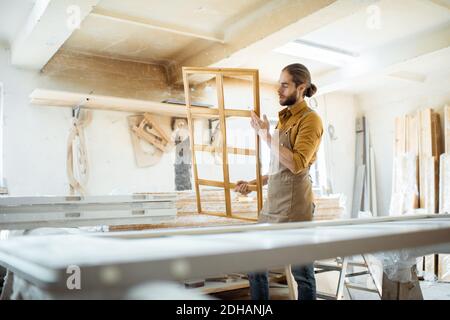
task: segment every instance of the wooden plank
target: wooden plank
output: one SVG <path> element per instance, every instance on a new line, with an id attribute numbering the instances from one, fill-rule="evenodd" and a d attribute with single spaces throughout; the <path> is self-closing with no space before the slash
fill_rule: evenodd
<path id="1" fill-rule="evenodd" d="M 256 151 L 251 149 L 240 148 L 232 147 L 228 147 L 227 149 L 228 153 L 242 155 L 252 156 L 256 155 Z M 212 146 L 206 145 L 196 145 L 194 146 L 196 150 L 196 151 L 205 152 L 210 152 L 215 153 L 220 152 L 220 148 Z"/>
<path id="2" fill-rule="evenodd" d="M 257 221 L 257 217 L 253 218 L 245 216 L 240 215 L 238 214 L 234 214 L 234 213 L 230 216 L 225 212 L 217 212 L 213 211 L 203 210 L 201 214 L 213 216 L 226 218 L 231 219 L 238 219 L 244 221 L 255 222 Z"/>
<path id="3" fill-rule="evenodd" d="M 432 112 L 431 116 L 432 132 L 432 152 L 433 156 L 438 157 L 442 154 L 444 149 L 443 146 L 443 140 L 441 127 L 440 116 L 437 112 Z"/>
<path id="4" fill-rule="evenodd" d="M 439 115 L 430 108 L 418 111 L 419 123 L 419 198 L 420 208 L 426 209 L 428 213 L 435 213 L 439 211 L 439 157 L 442 150 L 442 141 L 439 117 Z"/>
<path id="5" fill-rule="evenodd" d="M 254 197 L 246 197 L 239 196 L 232 199 L 233 213 L 232 218 L 244 221 L 255 221 L 257 218 L 257 204 Z M 225 217 L 225 201 L 224 192 L 219 189 L 204 188 L 202 191 L 202 207 L 203 213 L 210 212 L 220 213 L 220 216 Z M 195 192 L 182 192 L 178 194 L 177 210 L 179 214 L 192 214 L 197 213 L 195 203 Z M 246 201 L 239 200 L 242 198 L 246 198 Z M 230 188 L 233 186 L 230 183 Z"/>
<path id="6" fill-rule="evenodd" d="M 234 76 L 238 75 L 245 76 L 250 76 L 259 72 L 258 71 L 257 69 L 253 69 L 231 68 L 215 68 L 193 67 L 182 67 L 183 71 L 187 74 L 216 74 L 216 75 L 220 74 L 228 76 Z"/>
<path id="7" fill-rule="evenodd" d="M 393 167 L 393 179 L 391 199 L 390 207 L 389 211 L 390 215 L 412 214 L 418 206 L 418 193 L 417 170 L 417 156 L 409 153 L 405 153 L 394 158 Z"/>
<path id="8" fill-rule="evenodd" d="M 187 117 L 187 109 L 186 105 L 165 103 L 153 101 L 97 95 L 71 92 L 40 89 L 35 89 L 30 96 L 30 103 L 35 105 L 61 107 L 73 107 L 82 104 L 82 108 L 97 110 L 105 110 L 125 112 L 144 113 L 153 113 L 172 116 Z M 195 118 L 209 118 L 220 115 L 217 108 L 191 106 L 191 115 Z M 246 110 L 227 109 L 225 113 L 227 117 L 250 117 L 250 111 Z"/>
<path id="9" fill-rule="evenodd" d="M 405 152 L 412 154 L 417 155 L 419 150 L 419 146 L 418 125 L 418 118 L 417 114 L 412 114 L 414 115 L 407 115 L 405 121 L 406 128 L 405 129 L 406 133 L 405 140 Z"/>
<path id="10" fill-rule="evenodd" d="M 431 254 L 431 255 L 424 256 L 424 264 L 425 266 L 424 271 L 429 275 L 434 275 L 436 276 L 435 270 L 437 266 L 436 263 L 436 256 L 435 254 Z"/>
<path id="11" fill-rule="evenodd" d="M 440 194 L 439 201 L 439 213 L 443 214 L 444 213 L 450 214 L 450 154 L 443 153 L 440 158 L 440 174 L 439 179 L 440 177 L 439 196 Z"/>
<path id="12" fill-rule="evenodd" d="M 411 213 L 411 210 L 419 207 L 419 163 L 418 159 L 419 147 L 419 122 L 418 115 L 416 112 L 415 114 L 406 116 L 406 135 L 405 140 L 407 157 L 411 158 L 410 159 L 407 175 L 408 186 L 411 193 L 408 195 L 408 199 L 412 199 L 412 201 L 407 202 L 408 206 L 406 212 Z"/>
<path id="13" fill-rule="evenodd" d="M 433 156 L 432 130 L 432 109 L 426 109 L 420 110 L 418 115 L 419 119 L 419 154 L 426 156 Z"/>
<path id="14" fill-rule="evenodd" d="M 165 152 L 167 151 L 167 148 L 165 144 L 156 137 L 155 136 L 136 126 L 133 126 L 132 129 L 135 134 L 140 138 L 143 139 L 162 151 Z"/>
<path id="15" fill-rule="evenodd" d="M 152 125 L 155 130 L 160 134 L 162 138 L 166 140 L 167 142 L 171 141 L 171 139 L 166 133 L 158 124 L 158 122 L 154 119 L 152 115 L 148 113 L 144 113 L 144 117 L 147 121 L 148 123 Z"/>
<path id="16" fill-rule="evenodd" d="M 247 110 L 231 109 L 225 109 L 225 111 L 224 112 L 226 117 L 250 117 L 251 115 L 251 111 Z"/>
<path id="17" fill-rule="evenodd" d="M 444 145 L 443 144 L 443 140 L 440 119 L 439 113 L 432 112 L 432 146 L 433 156 L 435 161 L 434 166 L 434 190 L 435 212 L 438 213 L 439 211 L 439 175 L 440 165 L 439 167 L 440 155 L 442 154 Z"/>
<path id="18" fill-rule="evenodd" d="M 146 112 L 179 116 L 186 116 L 186 107 L 181 105 L 169 104 L 145 100 L 129 99 L 107 96 L 78 93 L 40 89 L 36 89 L 30 94 L 31 103 L 41 105 L 53 106 L 72 107 L 82 103 L 84 108 L 93 109 L 132 112 Z M 204 108 L 206 113 L 209 108 Z"/>
<path id="19" fill-rule="evenodd" d="M 439 281 L 450 282 L 450 255 L 448 254 L 439 254 L 439 264 L 438 279 Z"/>
<path id="20" fill-rule="evenodd" d="M 184 281 L 185 288 L 189 289 L 203 287 L 205 286 L 205 280 L 203 279 L 194 279 L 192 280 L 188 280 Z"/>
<path id="21" fill-rule="evenodd" d="M 420 197 L 423 198 L 421 204 L 421 208 L 426 209 L 426 213 L 433 214 L 437 212 L 436 208 L 437 202 L 436 204 L 435 174 L 435 161 L 434 157 L 422 157 L 421 164 L 420 166 L 421 170 L 420 174 L 422 178 L 420 182 Z"/>
<path id="22" fill-rule="evenodd" d="M 219 118 L 219 110 L 216 108 L 197 107 L 191 106 L 192 115 L 195 117 L 200 117 L 200 116 L 208 118 L 215 117 Z M 225 109 L 225 116 L 228 117 L 250 117 L 251 113 L 249 110 L 231 109 Z"/>
<path id="23" fill-rule="evenodd" d="M 231 282 L 223 283 L 218 282 L 214 283 L 209 281 L 206 282 L 205 287 L 204 286 L 200 291 L 206 294 L 220 293 L 221 292 L 235 290 L 247 288 L 249 287 L 249 281 L 247 280 L 239 280 Z"/>
<path id="24" fill-rule="evenodd" d="M 437 211 L 436 204 L 437 206 L 435 184 L 435 165 L 436 165 L 433 151 L 436 152 L 436 148 L 433 150 L 433 137 L 432 110 L 428 108 L 418 111 L 419 123 L 419 202 L 420 208 L 426 209 L 428 213 L 434 213 Z"/>
<path id="25" fill-rule="evenodd" d="M 130 135 L 135 156 L 136 164 L 139 167 L 148 167 L 156 164 L 160 159 L 162 155 L 162 151 L 156 148 L 154 153 L 149 153 L 144 151 L 141 145 L 139 138 L 132 128 L 140 123 L 141 123 L 143 116 L 130 116 L 127 118 L 130 131 Z"/>
<path id="26" fill-rule="evenodd" d="M 225 188 L 225 183 L 221 181 L 217 181 L 202 179 L 198 179 L 198 184 L 201 185 L 215 187 Z"/>
<path id="27" fill-rule="evenodd" d="M 257 193 L 258 216 L 262 209 L 263 203 L 262 180 L 261 174 L 260 147 L 260 139 L 257 133 L 255 138 L 256 150 L 256 171 Z M 256 115 L 260 116 L 260 101 L 259 78 L 259 73 L 260 72 L 256 71 L 253 76 L 253 89 L 254 107 L 254 111 Z"/>
<path id="28" fill-rule="evenodd" d="M 445 147 L 444 149 L 445 153 L 450 154 L 450 106 L 445 106 L 444 109 L 444 139 Z"/>
<path id="29" fill-rule="evenodd" d="M 185 101 L 187 108 L 187 112 L 188 124 L 190 136 L 190 144 L 192 155 L 192 165 L 194 177 L 194 185 L 196 192 L 196 198 L 197 208 L 198 214 L 202 212 L 200 197 L 200 192 L 198 180 L 198 174 L 196 157 L 194 145 L 195 145 L 194 138 L 194 124 L 192 114 L 190 91 L 188 76 L 187 74 L 183 72 L 184 91 L 185 95 Z"/>
<path id="30" fill-rule="evenodd" d="M 238 219 L 245 221 L 256 222 L 258 221 L 258 217 L 257 216 L 253 217 L 244 216 L 240 214 L 234 213 L 233 213 L 231 217 L 231 218 Z"/>
<path id="31" fill-rule="evenodd" d="M 204 179 L 198 179 L 198 181 L 199 185 L 208 186 L 214 187 L 225 188 L 225 183 L 221 181 L 217 181 Z M 228 185 L 227 189 L 234 189 L 236 186 L 236 184 L 234 183 L 229 182 Z M 257 191 L 257 186 L 255 185 L 248 185 L 249 190 L 252 191 Z"/>
<path id="32" fill-rule="evenodd" d="M 229 178 L 228 155 L 226 127 L 225 112 L 223 85 L 223 75 L 219 73 L 216 77 L 217 99 L 218 97 L 220 127 L 222 139 L 222 157 L 223 173 L 224 185 L 225 199 L 227 217 L 232 215 L 231 201 L 231 197 L 229 187 Z"/>
<path id="33" fill-rule="evenodd" d="M 394 131 L 393 163 L 392 174 L 392 187 L 389 211 L 389 215 L 402 215 L 405 211 L 405 192 L 404 187 L 409 175 L 407 170 L 408 166 L 407 146 L 408 124 L 408 117 L 404 115 L 395 118 Z"/>

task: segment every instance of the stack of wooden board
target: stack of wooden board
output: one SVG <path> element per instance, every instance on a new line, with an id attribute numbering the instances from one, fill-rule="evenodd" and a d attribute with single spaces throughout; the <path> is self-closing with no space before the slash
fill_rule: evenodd
<path id="1" fill-rule="evenodd" d="M 344 213 L 345 209 L 341 195 L 337 194 L 335 195 L 315 197 L 315 201 L 316 207 L 314 216 L 314 220 L 331 220 L 340 218 Z M 244 219 L 257 219 L 257 206 L 256 197 L 252 196 L 252 194 L 246 197 L 241 196 L 236 193 L 232 194 L 232 204 L 234 215 Z M 223 193 L 221 190 L 215 189 L 202 189 L 201 192 L 203 201 L 202 204 L 208 210 L 225 213 L 225 205 Z M 178 214 L 187 214 L 185 213 L 196 214 L 196 209 L 195 194 L 191 192 L 180 192 L 179 194 L 177 205 Z M 267 193 L 266 189 L 263 189 L 264 200 L 266 199 Z"/>
<path id="2" fill-rule="evenodd" d="M 177 216 L 169 221 L 164 221 L 147 224 L 140 224 L 113 226 L 108 227 L 111 231 L 128 230 L 137 230 L 167 228 L 178 227 L 192 227 L 215 226 L 232 224 L 257 223 L 257 200 L 253 192 L 245 197 L 233 192 L 231 198 L 231 203 L 234 214 L 232 218 L 226 216 L 225 209 L 225 199 L 223 190 L 216 188 L 206 187 L 201 189 L 202 205 L 205 210 L 224 213 L 221 215 L 214 216 L 210 214 L 198 214 L 196 203 L 196 195 L 194 191 L 181 191 L 177 192 L 177 200 L 176 204 L 177 212 Z M 345 207 L 342 196 L 338 194 L 326 196 L 316 196 L 315 201 L 316 207 L 314 216 L 314 220 L 333 220 L 341 218 L 345 212 Z M 265 200 L 267 196 L 267 189 L 265 187 L 262 192 Z"/>
<path id="3" fill-rule="evenodd" d="M 0 199 L 0 229 L 29 229 L 43 227 L 73 227 L 86 226 L 136 224 L 148 224 L 173 219 L 176 215 L 176 194 L 172 193 L 159 193 L 161 194 L 110 196 L 65 196 L 13 197 L 5 197 Z"/>
<path id="4" fill-rule="evenodd" d="M 440 157 L 440 184 L 439 189 L 440 193 L 439 202 L 439 213 L 450 213 L 450 107 L 446 106 L 444 109 L 444 132 L 445 152 Z"/>
<path id="5" fill-rule="evenodd" d="M 247 196 L 241 196 L 240 194 L 232 192 L 231 197 L 231 206 L 234 213 L 233 216 L 241 218 L 257 220 L 257 206 L 256 197 L 254 197 L 252 193 Z M 212 188 L 201 188 L 200 192 L 202 199 L 202 207 L 205 211 L 214 212 L 223 212 L 224 217 L 226 215 L 225 200 L 223 190 Z M 177 209 L 179 214 L 184 214 L 188 213 L 193 214 L 197 214 L 196 195 L 193 191 L 183 191 L 178 193 Z M 266 195 L 266 191 L 264 191 L 264 198 Z"/>
<path id="6" fill-rule="evenodd" d="M 338 219 L 344 216 L 345 212 L 345 206 L 343 200 L 342 194 L 333 194 L 326 196 L 319 196 L 315 197 L 315 204 L 316 206 L 314 216 L 314 220 L 333 220 Z"/>
<path id="7" fill-rule="evenodd" d="M 432 214 L 446 211 L 448 189 L 447 177 L 450 165 L 448 158 L 443 152 L 442 143 L 444 139 L 441 130 L 439 114 L 432 109 L 428 108 L 420 110 L 413 114 L 404 115 L 395 119 L 394 161 L 393 166 L 393 179 L 390 209 L 390 215 L 396 215 L 420 213 L 427 213 Z M 447 260 L 443 256 L 440 260 L 436 254 L 425 257 L 418 265 L 419 271 L 438 275 L 447 274 L 450 272 L 445 272 Z M 446 119 L 448 116 L 448 106 L 444 111 Z M 438 269 L 438 262 L 443 266 Z M 448 135 L 447 128 L 444 134 Z"/>
<path id="8" fill-rule="evenodd" d="M 390 215 L 398 215 L 415 213 L 419 212 L 426 213 L 438 213 L 439 177 L 439 158 L 442 151 L 442 140 L 439 114 L 428 108 L 421 110 L 414 114 L 397 117 L 395 121 L 394 155 L 392 191 L 390 209 Z"/>
<path id="9" fill-rule="evenodd" d="M 249 223 L 255 223 L 257 219 L 257 204 L 256 199 L 249 197 L 239 197 L 233 193 L 231 204 L 234 211 L 233 218 L 227 217 L 225 213 L 225 199 L 223 190 L 216 188 L 206 187 L 201 189 L 202 203 L 202 207 L 209 211 L 219 212 L 223 212 L 222 216 L 218 215 L 216 216 L 209 214 L 199 214 L 197 210 L 197 200 L 195 191 L 189 190 L 176 192 L 177 201 L 176 202 L 177 216 L 173 219 L 169 221 L 163 221 L 149 224 L 112 226 L 108 229 L 112 231 L 129 230 L 160 229 L 165 228 L 194 227 L 201 227 L 227 225 Z M 144 194 L 156 194 L 154 193 L 141 193 Z M 241 218 L 236 218 L 237 215 Z"/>

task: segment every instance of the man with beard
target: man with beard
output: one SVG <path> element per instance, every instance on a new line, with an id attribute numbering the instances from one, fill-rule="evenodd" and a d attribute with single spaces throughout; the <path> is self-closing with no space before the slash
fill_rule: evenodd
<path id="1" fill-rule="evenodd" d="M 270 135 L 270 125 L 266 115 L 261 119 L 253 112 L 251 124 L 263 141 L 267 143 L 271 151 L 270 174 L 262 177 L 263 184 L 268 184 L 268 195 L 259 217 L 259 222 L 280 223 L 287 222 L 312 221 L 314 209 L 312 186 L 309 170 L 310 166 L 315 162 L 317 153 L 323 133 L 322 122 L 319 115 L 309 108 L 304 98 L 313 96 L 317 90 L 316 86 L 311 83 L 310 73 L 304 65 L 296 63 L 286 66 L 281 72 L 278 91 L 280 105 L 287 106 L 279 114 L 279 120 L 274 134 Z M 302 266 L 292 266 L 292 274 L 298 285 L 298 300 L 316 300 L 316 288 L 313 263 Z M 251 296 L 253 300 L 269 300 L 268 271 L 249 273 Z M 249 193 L 249 184 L 255 184 L 257 181 L 238 181 L 236 186 L 235 191 L 245 195 Z"/>

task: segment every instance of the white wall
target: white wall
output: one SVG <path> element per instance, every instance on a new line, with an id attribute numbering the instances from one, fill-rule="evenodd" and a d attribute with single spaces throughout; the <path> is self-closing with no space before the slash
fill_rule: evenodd
<path id="1" fill-rule="evenodd" d="M 5 97 L 4 102 L 4 157 L 5 175 L 10 195 L 64 195 L 69 191 L 66 173 L 66 152 L 67 138 L 71 122 L 71 108 L 34 106 L 29 103 L 29 94 L 36 88 L 49 88 L 66 90 L 71 83 L 45 76 L 35 71 L 20 70 L 10 65 L 9 49 L 0 49 L 0 79 L 4 84 Z M 159 164 L 148 168 L 136 168 L 131 141 L 126 119 L 127 114 L 121 112 L 93 111 L 93 121 L 86 130 L 90 175 L 87 190 L 88 194 L 126 193 L 140 191 L 174 191 L 173 153 L 164 154 Z M 170 118 L 162 118 L 161 122 L 169 124 Z"/>
<path id="2" fill-rule="evenodd" d="M 317 97 L 318 107 L 317 111 L 322 117 L 324 129 L 324 136 L 322 141 L 328 160 L 328 179 L 330 182 L 331 192 L 344 194 L 345 198 L 346 215 L 350 217 L 353 189 L 355 166 L 355 121 L 357 113 L 357 106 L 353 95 L 342 93 L 332 93 L 326 95 Z M 331 140 L 329 135 L 328 128 L 330 125 L 334 127 L 335 140 Z"/>
<path id="3" fill-rule="evenodd" d="M 394 123 L 395 117 L 413 112 L 422 108 L 432 108 L 441 114 L 441 127 L 443 123 L 442 109 L 444 105 L 450 103 L 450 79 L 444 79 L 435 82 L 420 84 L 411 84 L 406 86 L 400 90 L 387 90 L 373 92 L 358 96 L 357 99 L 360 113 L 366 115 L 369 125 L 370 137 L 374 149 L 375 157 L 375 165 L 377 188 L 377 198 L 378 214 L 381 216 L 388 214 L 391 193 L 394 131 Z"/>

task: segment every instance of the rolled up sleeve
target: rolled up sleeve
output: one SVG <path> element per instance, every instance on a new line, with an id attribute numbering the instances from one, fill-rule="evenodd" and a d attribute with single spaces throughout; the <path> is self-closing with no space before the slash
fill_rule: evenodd
<path id="1" fill-rule="evenodd" d="M 299 126 L 298 132 L 296 136 L 295 141 L 293 148 L 294 167 L 295 169 L 294 173 L 296 174 L 300 172 L 311 165 L 311 162 L 319 147 L 322 138 L 323 132 L 323 128 L 321 118 L 314 112 L 310 112 L 305 118 Z"/>

